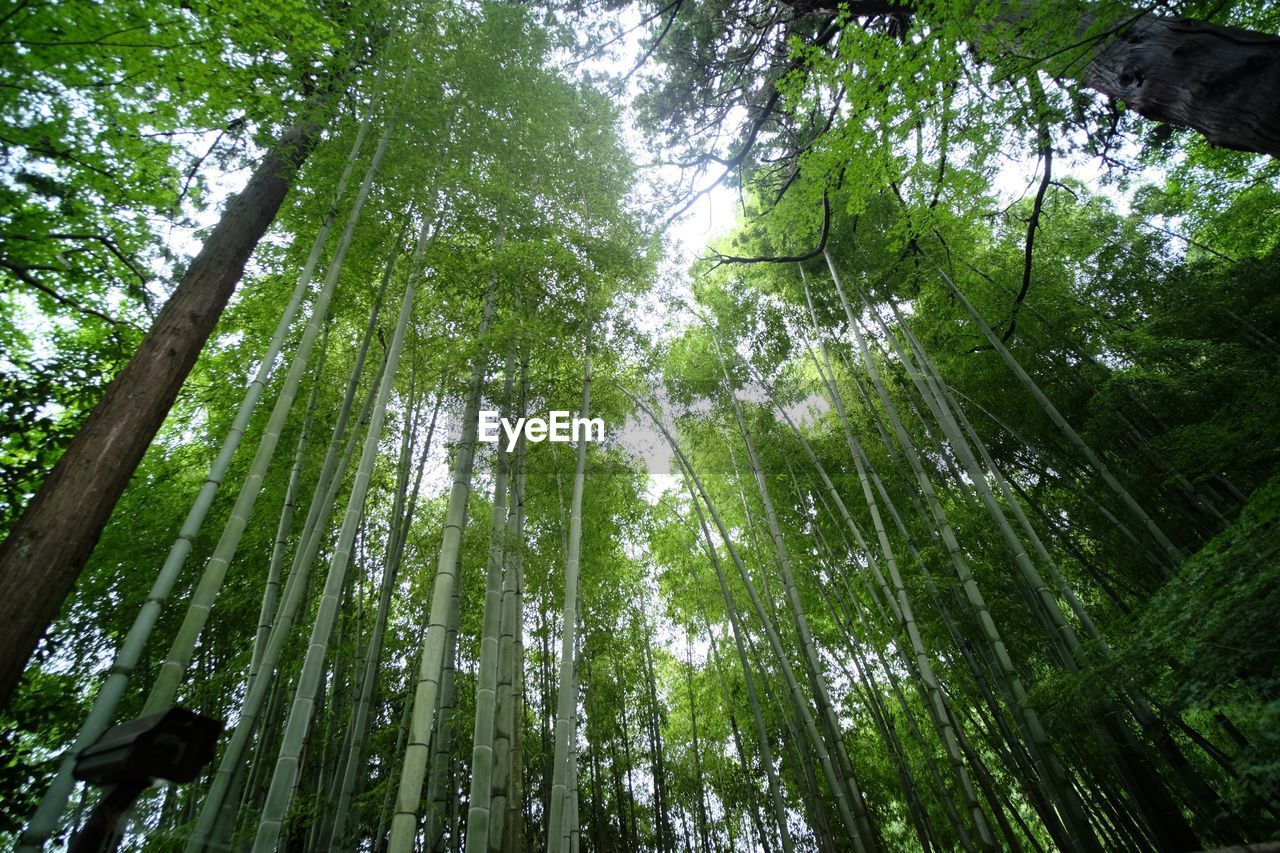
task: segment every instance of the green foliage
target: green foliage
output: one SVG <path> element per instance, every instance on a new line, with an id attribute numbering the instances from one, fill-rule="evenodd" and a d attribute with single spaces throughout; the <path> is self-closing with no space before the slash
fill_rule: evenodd
<path id="1" fill-rule="evenodd" d="M 1231 793 L 1235 807 L 1274 802 L 1280 787 L 1280 745 L 1275 724 L 1280 717 L 1280 680 L 1273 626 L 1280 598 L 1274 554 L 1280 545 L 1280 482 L 1274 479 L 1256 490 L 1233 526 L 1213 539 L 1152 599 L 1126 638 L 1119 664 L 1159 687 L 1166 700 L 1164 714 L 1184 716 L 1221 743 L 1238 732 L 1244 742 L 1234 760 L 1238 788 Z"/>
<path id="2" fill-rule="evenodd" d="M 694 265 L 678 321 L 648 339 L 660 242 L 623 139 L 623 109 L 593 82 L 561 73 L 565 53 L 585 49 L 555 10 L 508 4 L 220 3 L 73 2 L 19 7 L 0 20 L 1 91 L 0 311 L 0 527 L 11 521 L 131 349 L 187 249 L 175 235 L 200 221 L 225 173 L 247 162 L 318 90 L 335 89 L 323 136 L 136 477 L 0 725 L 0 839 L 19 831 L 131 624 L 226 431 L 323 218 L 352 204 L 332 194 L 362 120 L 397 128 L 337 283 L 298 508 L 305 516 L 366 321 L 380 309 L 356 404 L 372 389 L 406 281 L 422 274 L 409 340 L 394 391 L 285 834 L 292 847 L 323 847 L 390 540 L 400 432 L 441 404 L 434 444 L 409 454 L 426 472 L 393 594 L 348 842 L 374 847 L 404 760 L 402 721 L 429 625 L 453 462 L 473 365 L 484 408 L 516 409 L 503 391 L 508 353 L 516 354 L 526 415 L 579 407 L 586 353 L 593 363 L 592 407 L 611 435 L 586 453 L 577 663 L 578 820 L 584 849 L 754 849 L 761 831 L 780 849 L 766 769 L 774 770 L 797 850 L 848 849 L 840 802 L 859 797 L 885 850 L 964 848 L 986 823 L 995 847 L 1065 847 L 1063 821 L 1112 849 L 1160 848 L 1166 830 L 1138 787 L 1166 792 L 1203 847 L 1269 837 L 1280 787 L 1280 683 L 1271 626 L 1278 596 L 1280 297 L 1276 165 L 1151 133 L 1124 116 L 1117 131 L 1147 133 L 1136 159 L 1180 158 L 1125 203 L 1072 176 L 1006 206 L 990 188 L 1001 163 L 1044 148 L 1108 152 L 1110 111 L 1071 81 L 1071 65 L 1125 10 L 1108 4 L 1082 28 L 1076 7 L 925 2 L 908 18 L 734 3 L 645 4 L 654 63 L 639 70 L 636 115 L 663 160 L 683 161 L 696 188 L 724 173 L 741 179 L 743 220 Z M 525 831 L 516 849 L 541 849 L 551 778 L 574 451 L 551 442 L 527 448 L 522 531 L 502 540 L 505 572 L 521 566 Z M 211 715 L 237 720 L 290 464 L 283 449 L 273 462 L 179 699 Z M 473 726 L 497 453 L 480 446 L 461 534 L 455 677 L 444 806 L 463 813 Z M 318 597 L 313 583 L 284 650 L 232 838 L 251 844 Z M 136 715 L 250 463 L 239 451 L 116 717 Z M 1144 524 L 1014 376 L 955 296 L 971 302 L 1029 377 L 1187 560 L 1172 566 Z M 644 420 L 629 394 L 654 407 L 706 492 L 677 464 L 671 481 L 651 482 L 620 427 Z M 181 849 L 206 789 L 198 784 L 143 802 L 148 849 Z M 1242 3 L 1225 14 L 1245 27 L 1275 23 L 1266 3 Z M 292 449 L 303 424 L 298 404 L 279 441 Z M 481 336 L 481 307 L 491 282 L 496 316 Z M 331 557 L 336 520 L 327 521 L 317 566 Z M 264 430 L 269 404 L 251 418 L 246 447 Z M 283 542 L 288 556 L 299 546 L 300 517 Z M 413 270 L 414 237 L 425 223 L 428 236 Z M 1040 217 L 1028 274 L 1028 221 Z M 835 726 L 817 712 L 827 692 Z"/>

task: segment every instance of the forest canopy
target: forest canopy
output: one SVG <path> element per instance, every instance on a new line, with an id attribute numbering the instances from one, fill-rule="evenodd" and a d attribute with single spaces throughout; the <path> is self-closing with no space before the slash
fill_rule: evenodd
<path id="1" fill-rule="evenodd" d="M 658 0 L 220 2 L 201 0 L 12 0 L 0 14 L 0 846 L 21 850 L 756 851 L 1195 851 L 1280 842 L 1280 191 L 1280 8 L 1264 2 L 1083 3 Z M 204 718 L 217 736 L 186 782 L 133 756 L 94 772 L 84 751 L 163 720 Z M 540 439 L 564 416 L 597 420 L 604 436 Z M 487 433 L 500 418 L 544 427 Z"/>

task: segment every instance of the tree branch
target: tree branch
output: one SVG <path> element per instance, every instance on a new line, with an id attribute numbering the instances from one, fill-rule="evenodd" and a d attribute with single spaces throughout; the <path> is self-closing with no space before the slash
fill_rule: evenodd
<path id="1" fill-rule="evenodd" d="M 1030 287 L 1032 270 L 1034 242 L 1047 190 L 1051 182 L 1052 164 L 1052 147 L 1046 131 L 1042 136 L 1041 154 L 1044 164 L 1043 175 L 1033 205 L 1033 209 L 1028 225 L 1024 254 L 1024 264 L 1021 288 L 1016 296 L 1011 310 L 1007 328 L 1001 339 L 1006 344 L 1015 330 L 1018 313 Z"/>
<path id="2" fill-rule="evenodd" d="M 661 11 L 664 12 L 669 8 L 672 12 L 653 43 L 622 79 L 626 81 L 646 63 L 660 45 L 673 25 L 682 5 L 685 0 L 674 0 Z"/>
<path id="3" fill-rule="evenodd" d="M 831 210 L 827 192 L 825 189 L 822 196 L 823 210 L 823 223 L 819 243 L 814 250 L 800 255 L 784 256 L 763 256 L 745 257 L 724 255 L 719 252 L 715 253 L 716 262 L 708 272 L 713 270 L 724 264 L 777 263 L 797 263 L 805 261 L 822 254 L 825 249 L 829 234 L 831 219 Z"/>
<path id="4" fill-rule="evenodd" d="M 30 275 L 28 267 L 0 258 L 0 267 L 7 269 L 19 280 L 25 284 L 43 293 L 59 303 L 79 312 L 96 317 L 113 326 L 127 325 L 126 324 L 95 309 L 88 307 L 60 294 L 34 277 Z"/>
<path id="5" fill-rule="evenodd" d="M 772 93 L 764 105 L 760 113 L 752 123 L 745 140 L 735 155 L 726 160 L 712 155 L 705 155 L 700 159 L 704 162 L 713 160 L 721 163 L 726 167 L 715 180 L 698 190 L 666 220 L 666 224 L 670 225 L 698 201 L 717 187 L 736 169 L 744 162 L 754 146 L 763 127 L 770 117 L 781 98 L 781 91 L 774 85 Z M 829 17 L 824 23 L 810 46 L 821 47 L 828 43 L 841 29 L 837 17 Z M 792 60 L 782 73 L 781 77 L 804 66 L 802 60 L 798 58 Z"/>

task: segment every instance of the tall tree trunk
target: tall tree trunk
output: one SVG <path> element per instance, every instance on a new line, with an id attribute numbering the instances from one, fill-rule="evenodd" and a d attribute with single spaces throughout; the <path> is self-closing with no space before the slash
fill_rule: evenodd
<path id="1" fill-rule="evenodd" d="M 565 566 L 564 625 L 562 635 L 551 793 L 549 806 L 548 853 L 561 853 L 564 849 L 564 819 L 571 732 L 576 714 L 575 647 L 577 624 L 577 603 L 583 498 L 587 444 L 585 437 L 579 437 L 577 442 L 575 476 L 571 501 L 570 520 Z M 591 382 L 591 358 L 589 350 L 584 359 L 584 373 L 581 418 L 589 418 Z"/>
<path id="2" fill-rule="evenodd" d="M 383 643 L 392 595 L 406 548 L 426 464 L 429 456 L 442 396 L 438 396 L 431 417 L 412 488 L 408 489 L 408 476 L 411 454 L 416 449 L 417 424 L 405 429 L 397 494 L 392 513 L 393 524 L 380 587 L 378 606 L 372 633 L 366 651 L 359 693 L 350 723 L 352 736 L 348 751 L 339 765 L 338 795 L 328 847 L 332 851 L 350 850 L 353 845 L 345 843 L 345 824 L 357 787 L 357 777 L 364 760 L 364 751 L 369 732 L 370 718 L 378 667 L 382 659 Z"/>
<path id="3" fill-rule="evenodd" d="M 458 579 L 458 559 L 462 533 L 466 520 L 478 426 L 480 401 L 487 369 L 488 353 L 482 349 L 474 354 L 467 400 L 462 417 L 462 430 L 455 456 L 453 476 L 428 619 L 428 624 L 414 692 L 410 734 L 406 747 L 388 844 L 391 853 L 411 853 L 415 843 L 422 790 L 431 751 L 434 718 L 444 670 L 446 635 Z M 498 282 L 496 269 L 488 282 L 477 340 L 483 341 L 493 320 Z M 503 236 L 499 231 L 496 248 L 500 250 Z"/>
<path id="4" fill-rule="evenodd" d="M 337 286 L 337 282 L 365 203 L 369 196 L 396 123 L 393 118 L 388 117 L 378 144 L 369 164 L 328 269 L 324 283 L 313 304 L 310 318 L 295 351 L 290 367 L 226 526 L 191 596 L 187 612 L 143 707 L 143 714 L 160 713 L 172 703 L 238 546 L 260 492 L 263 481 L 292 406 L 304 370 Z"/>
<path id="5" fill-rule="evenodd" d="M 71 774 L 75 754 L 93 742 L 105 729 L 137 663 L 200 530 L 266 385 L 268 377 L 284 345 L 284 340 L 308 289 L 337 212 L 337 206 L 343 196 L 371 122 L 372 114 L 361 123 L 334 193 L 333 202 L 318 231 L 294 289 L 219 451 L 204 480 L 144 604 L 120 647 L 107 678 L 100 689 L 75 741 L 68 751 L 56 776 L 21 839 L 23 846 L 37 848 L 47 840 L 63 810 L 73 785 Z M 4 687 L 0 683 L 0 707 L 6 702 Z M 6 572 L 0 562 L 0 577 Z"/>
<path id="6" fill-rule="evenodd" d="M 322 123 L 317 120 L 318 104 L 308 102 L 298 122 L 286 131 L 264 158 L 241 193 L 229 201 L 223 215 L 124 369 L 117 375 L 0 547 L 0 707 L 7 706 L 27 661 L 75 583 L 125 487 L 168 412 L 241 277 L 247 260 L 275 216 L 297 171 L 317 141 Z"/>
<path id="7" fill-rule="evenodd" d="M 337 615 L 338 602 L 378 450 L 383 420 L 392 389 L 416 294 L 417 269 L 411 273 L 404 295 L 399 319 L 388 351 L 387 364 L 369 425 L 357 475 L 352 487 L 342 528 L 332 559 L 288 721 L 254 846 L 255 853 L 268 853 L 276 848 L 298 776 L 299 756 L 314 713 L 315 689 L 322 670 L 332 628 Z"/>
<path id="8" fill-rule="evenodd" d="M 497 712 L 497 693 L 505 537 L 508 519 L 507 486 L 510 469 L 505 445 L 500 440 L 495 446 L 496 454 L 489 547 L 486 565 L 486 581 L 483 602 L 480 652 L 477 668 L 471 775 L 465 848 L 468 853 L 485 853 L 489 845 L 494 762 L 494 735 Z M 512 394 L 515 362 L 514 351 L 507 356 L 502 403 L 508 412 Z"/>

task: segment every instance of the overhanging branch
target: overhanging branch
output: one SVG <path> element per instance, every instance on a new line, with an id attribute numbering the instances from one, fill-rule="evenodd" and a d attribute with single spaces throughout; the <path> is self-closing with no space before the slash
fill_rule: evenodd
<path id="1" fill-rule="evenodd" d="M 824 252 L 829 235 L 831 219 L 831 209 L 827 192 L 825 189 L 822 196 L 823 212 L 823 223 L 817 247 L 811 251 L 800 255 L 782 256 L 758 256 L 748 257 L 724 255 L 718 252 L 715 254 L 716 262 L 709 271 L 713 270 L 724 264 L 779 263 L 797 263 L 805 261 L 820 255 Z"/>

